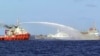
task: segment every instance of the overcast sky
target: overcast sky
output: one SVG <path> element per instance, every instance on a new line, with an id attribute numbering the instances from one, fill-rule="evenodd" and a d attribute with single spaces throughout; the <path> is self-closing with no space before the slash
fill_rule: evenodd
<path id="1" fill-rule="evenodd" d="M 100 30 L 100 24 L 99 26 L 100 22 L 100 0 L 0 0 L 0 22 L 3 23 L 8 24 L 12 24 L 16 23 L 16 19 L 19 18 L 20 22 L 34 21 L 32 22 L 40 21 L 53 22 L 66 25 L 66 26 L 70 26 L 75 28 L 79 30 L 86 30 L 90 27 L 91 27 L 94 21 L 96 22 L 96 25 L 99 30 Z M 26 29 L 30 32 L 34 34 L 36 33 L 37 35 L 37 33 L 41 34 L 51 32 L 54 30 L 51 31 L 52 27 L 51 28 L 47 26 L 42 25 L 44 26 L 32 24 L 30 25 L 24 25 L 25 29 Z M 2 31 L 1 29 L 0 31 Z"/>

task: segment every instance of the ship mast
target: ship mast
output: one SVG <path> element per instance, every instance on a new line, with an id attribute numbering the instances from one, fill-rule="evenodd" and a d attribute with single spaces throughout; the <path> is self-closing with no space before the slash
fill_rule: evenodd
<path id="1" fill-rule="evenodd" d="M 96 23 L 94 22 L 92 27 L 94 31 L 95 29 L 96 31 Z"/>
<path id="2" fill-rule="evenodd" d="M 18 17 L 16 25 L 19 26 L 20 22 L 19 24 L 19 19 Z"/>
<path id="3" fill-rule="evenodd" d="M 96 27 L 96 23 L 94 22 L 92 26 L 93 27 L 90 27 L 89 31 L 96 31 L 97 30 Z"/>

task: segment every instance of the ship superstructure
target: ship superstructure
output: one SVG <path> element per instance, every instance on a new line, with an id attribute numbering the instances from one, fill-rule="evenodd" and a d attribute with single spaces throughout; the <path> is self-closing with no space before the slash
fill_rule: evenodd
<path id="1" fill-rule="evenodd" d="M 56 34 L 49 34 L 48 37 L 68 37 L 70 36 L 66 33 L 62 31 L 61 31 L 58 29 Z"/>

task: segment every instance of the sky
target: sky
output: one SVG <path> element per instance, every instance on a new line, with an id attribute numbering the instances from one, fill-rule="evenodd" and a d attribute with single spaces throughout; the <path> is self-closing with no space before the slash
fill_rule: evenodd
<path id="1" fill-rule="evenodd" d="M 86 30 L 93 25 L 94 21 L 96 24 L 96 26 L 99 31 L 100 29 L 100 24 L 99 26 L 100 22 L 99 23 L 100 19 L 100 0 L 0 0 L 0 22 L 6 24 L 15 24 L 18 17 L 21 23 L 22 22 L 35 22 L 39 21 L 44 22 L 52 22 L 61 24 L 72 27 L 79 30 Z M 33 34 L 45 34 L 53 32 L 54 30 L 51 26 L 47 26 L 34 24 L 26 24 L 22 25 L 26 30 Z M 1 30 L 0 35 L 2 32 L 3 29 L 5 29 L 1 27 L 0 32 Z"/>

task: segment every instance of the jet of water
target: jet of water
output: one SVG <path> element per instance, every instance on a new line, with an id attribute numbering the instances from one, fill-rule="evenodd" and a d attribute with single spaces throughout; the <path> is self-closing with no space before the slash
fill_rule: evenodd
<path id="1" fill-rule="evenodd" d="M 23 22 L 19 24 L 26 24 L 24 23 L 31 24 L 39 24 L 48 25 L 53 27 L 57 27 L 56 28 L 61 30 L 70 36 L 71 37 L 62 38 L 64 39 L 68 40 L 66 39 L 71 40 L 78 40 L 83 39 L 82 34 L 77 30 L 71 27 L 60 24 L 56 23 L 46 22 Z"/>

